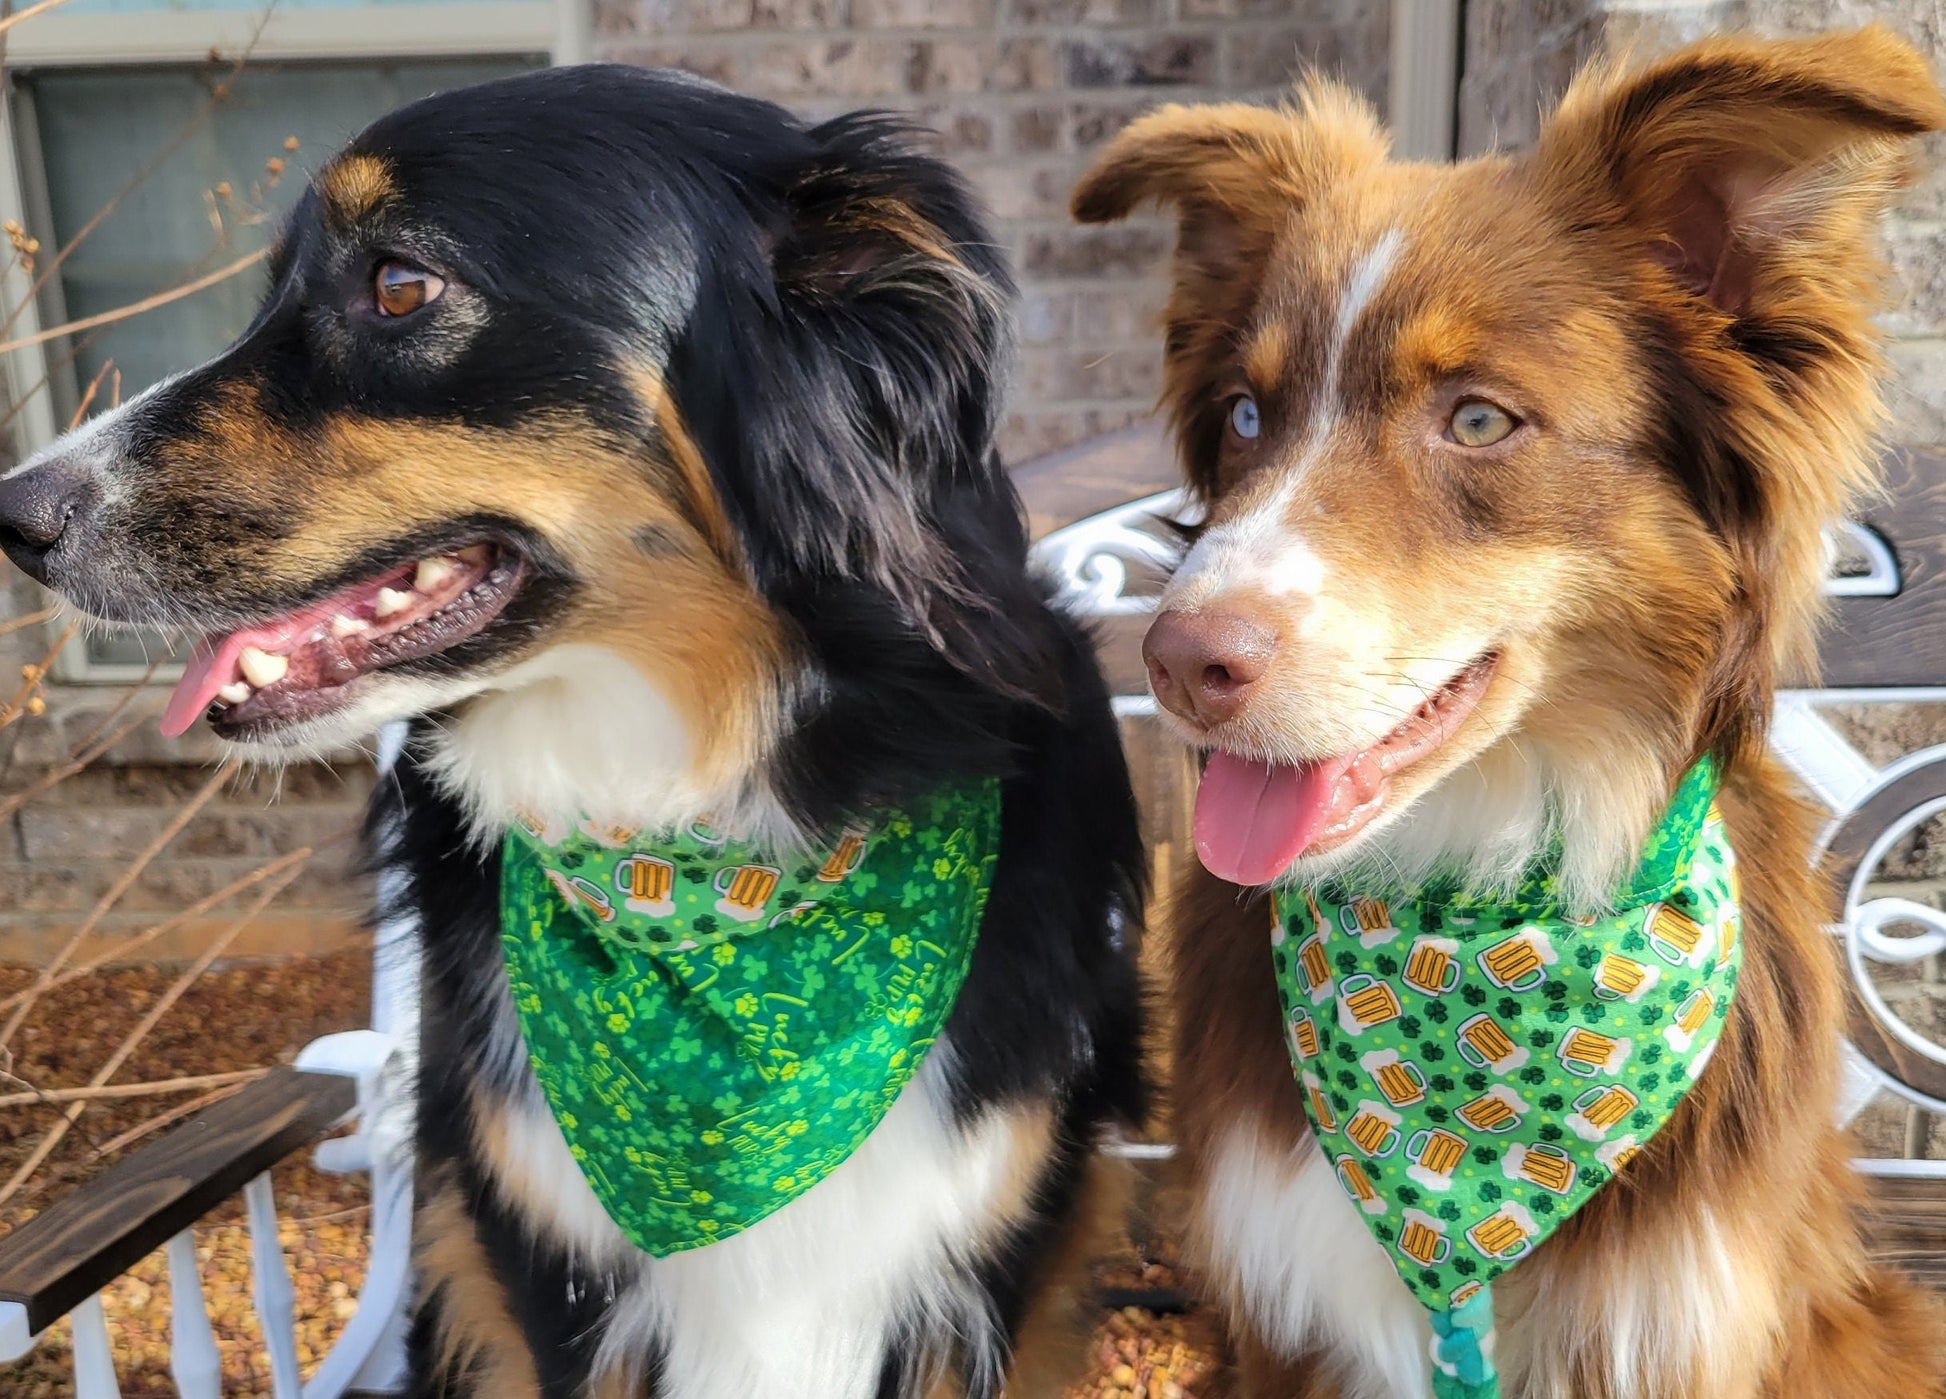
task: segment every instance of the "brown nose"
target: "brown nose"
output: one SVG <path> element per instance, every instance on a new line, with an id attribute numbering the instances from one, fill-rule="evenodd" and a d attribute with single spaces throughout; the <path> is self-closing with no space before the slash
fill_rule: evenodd
<path id="1" fill-rule="evenodd" d="M 1273 634 L 1262 626 L 1232 614 L 1165 611 L 1156 618 L 1144 639 L 1143 652 L 1152 689 L 1162 705 L 1181 718 L 1207 728 L 1235 717 L 1245 706 L 1250 690 L 1266 671 L 1276 644 Z"/>

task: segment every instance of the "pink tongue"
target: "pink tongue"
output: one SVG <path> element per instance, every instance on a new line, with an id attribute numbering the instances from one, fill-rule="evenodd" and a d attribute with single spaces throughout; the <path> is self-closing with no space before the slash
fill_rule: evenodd
<path id="1" fill-rule="evenodd" d="M 350 592 L 265 624 L 220 637 L 206 637 L 197 642 L 158 723 L 162 735 L 172 738 L 184 734 L 208 709 L 220 690 L 239 676 L 238 657 L 247 645 L 278 653 L 288 648 L 292 642 L 339 611 Z"/>
<path id="2" fill-rule="evenodd" d="M 1289 766 L 1256 762 L 1217 752 L 1208 760 L 1196 798 L 1193 833 L 1200 860 L 1212 874 L 1242 885 L 1260 885 L 1272 881 L 1307 848 L 1334 815 L 1346 815 L 1356 800 L 1344 780 L 1358 757 L 1357 753 Z"/>

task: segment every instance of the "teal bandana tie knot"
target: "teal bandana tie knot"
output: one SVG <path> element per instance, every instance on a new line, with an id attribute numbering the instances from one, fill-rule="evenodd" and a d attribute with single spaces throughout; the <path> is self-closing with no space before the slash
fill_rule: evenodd
<path id="1" fill-rule="evenodd" d="M 699 824 L 659 840 L 585 821 L 572 831 L 526 820 L 508 833 L 502 858 L 502 939 L 509 980 L 533 1069 L 571 1153 L 606 1211 L 635 1246 L 660 1257 L 736 1235 L 805 1192 L 842 1164 L 878 1124 L 921 1064 L 949 1014 L 969 968 L 1001 834 L 999 782 L 987 779 L 944 788 L 911 807 L 847 828 L 830 848 L 786 860 Z"/>
<path id="2" fill-rule="evenodd" d="M 1433 1392 L 1437 1399 L 1496 1399 L 1490 1282 L 1527 1255 L 1630 1160 L 1666 1121 L 1708 1060 L 1725 1023 L 1740 963 L 1738 893 L 1734 857 L 1714 802 L 1717 774 L 1707 758 L 1687 772 L 1612 913 L 1574 917 L 1558 906 L 1551 858 L 1538 864 L 1509 899 L 1491 903 L 1446 884 L 1396 898 L 1361 897 L 1333 885 L 1274 894 L 1272 945 L 1291 1056 L 1315 1135 L 1344 1190 L 1414 1296 L 1433 1313 Z"/>

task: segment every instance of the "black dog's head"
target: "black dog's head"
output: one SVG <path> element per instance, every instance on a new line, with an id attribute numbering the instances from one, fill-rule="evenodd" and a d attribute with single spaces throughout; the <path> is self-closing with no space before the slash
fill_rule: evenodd
<path id="1" fill-rule="evenodd" d="M 596 65 L 545 71 L 430 98 L 376 123 L 321 172 L 281 235 L 258 317 L 231 349 L 86 426 L 0 481 L 0 541 L 17 563 L 92 616 L 181 627 L 202 639 L 164 722 L 178 732 L 206 714 L 219 735 L 262 753 L 312 751 L 355 738 L 387 719 L 437 712 L 450 744 L 438 761 L 482 803 L 620 808 L 652 776 L 662 805 L 707 804 L 766 770 L 772 784 L 831 793 L 848 759 L 901 726 L 928 731 L 893 767 L 949 766 L 998 732 L 993 714 L 1022 699 L 1054 702 L 1050 645 L 1024 578 L 1018 507 L 991 448 L 1012 291 L 1000 259 L 962 186 L 888 118 L 859 115 L 816 126 L 684 76 Z"/>

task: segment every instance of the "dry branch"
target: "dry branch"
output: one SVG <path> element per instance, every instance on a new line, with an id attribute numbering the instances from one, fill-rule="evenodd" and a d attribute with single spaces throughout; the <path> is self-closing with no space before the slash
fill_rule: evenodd
<path id="1" fill-rule="evenodd" d="M 62 969 L 82 942 L 155 858 L 234 774 L 239 764 L 234 758 L 223 763 L 207 782 L 176 815 L 169 824 L 130 864 L 96 903 L 82 923 L 22 995 L 20 1001 L 0 1031 L 0 1048 L 6 1047 L 39 997 Z"/>
<path id="2" fill-rule="evenodd" d="M 10 353 L 68 335 L 124 320 L 193 294 L 234 276 L 261 261 L 268 255 L 268 249 L 260 249 L 203 276 L 121 307 L 43 330 L 32 335 L 0 343 L 0 354 Z"/>
<path id="3" fill-rule="evenodd" d="M 237 1084 L 260 1077 L 268 1071 L 267 1067 L 120 1085 L 103 1085 L 31 1090 L 0 1095 L 0 1108 L 39 1104 L 56 1104 L 80 1100 L 92 1101 L 125 1099 Z"/>
<path id="4" fill-rule="evenodd" d="M 217 960 L 256 915 L 297 875 L 294 870 L 265 889 L 242 914 L 217 936 L 192 965 L 186 968 L 133 1028 L 90 1081 L 91 1088 L 104 1085 L 112 1078 L 151 1030 L 184 993 Z M 72 1102 L 4 1186 L 0 1186 L 0 1207 L 14 1196 L 48 1158 L 87 1109 L 87 1100 Z"/>
<path id="5" fill-rule="evenodd" d="M 0 1010 L 12 1009 L 27 1000 L 89 975 L 113 960 L 127 956 L 165 933 L 171 931 L 266 878 L 307 860 L 320 850 L 328 848 L 346 837 L 342 835 L 312 847 L 304 847 L 280 857 L 242 876 L 161 922 L 127 938 L 103 951 L 93 959 L 0 999 Z"/>

